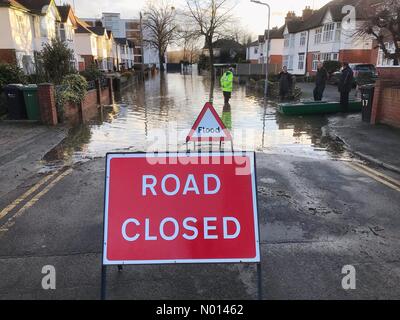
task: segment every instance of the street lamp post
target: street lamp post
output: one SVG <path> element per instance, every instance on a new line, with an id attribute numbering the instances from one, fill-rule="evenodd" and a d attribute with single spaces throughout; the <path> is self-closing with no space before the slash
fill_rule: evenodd
<path id="1" fill-rule="evenodd" d="M 270 8 L 269 4 L 256 0 L 249 0 L 252 2 L 263 5 L 267 6 L 268 10 L 268 21 L 267 30 L 266 49 L 266 76 L 265 81 L 264 96 L 267 97 L 268 89 L 268 70 L 269 50 L 270 30 Z"/>

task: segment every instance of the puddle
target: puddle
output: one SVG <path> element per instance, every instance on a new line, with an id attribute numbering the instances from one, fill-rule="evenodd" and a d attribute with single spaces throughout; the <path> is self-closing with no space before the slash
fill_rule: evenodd
<path id="1" fill-rule="evenodd" d="M 176 151 L 185 150 L 185 138 L 205 102 L 209 100 L 210 88 L 210 81 L 204 77 L 196 75 L 166 74 L 164 77 L 157 76 L 148 80 L 143 84 L 135 84 L 122 92 L 116 105 L 106 108 L 103 116 L 89 124 L 81 125 L 71 129 L 67 138 L 44 157 L 43 162 L 47 167 L 74 163 L 104 156 L 109 151 Z M 328 123 L 324 116 L 290 117 L 277 113 L 275 102 L 264 102 L 263 97 L 244 86 L 236 85 L 230 103 L 230 108 L 223 107 L 223 99 L 219 86 L 214 89 L 213 105 L 234 136 L 234 150 L 255 150 L 260 152 L 286 154 L 329 159 L 350 157 L 339 142 L 331 140 L 323 134 L 322 127 Z"/>

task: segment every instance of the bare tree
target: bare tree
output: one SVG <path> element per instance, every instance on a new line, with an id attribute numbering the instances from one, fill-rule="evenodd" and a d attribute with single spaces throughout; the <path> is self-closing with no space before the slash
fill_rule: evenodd
<path id="1" fill-rule="evenodd" d="M 365 20 L 361 26 L 357 31 L 357 35 L 364 35 L 372 36 L 377 43 L 377 47 L 381 49 L 385 57 L 385 58 L 393 60 L 394 65 L 399 65 L 400 59 L 400 0 L 383 0 L 368 7 L 365 16 Z M 394 45 L 394 50 L 389 49 Z"/>
<path id="2" fill-rule="evenodd" d="M 183 51 L 183 60 L 189 62 L 191 65 L 197 57 L 200 50 L 200 42 L 195 30 L 192 29 L 188 26 L 182 23 L 183 27 L 179 29 L 180 44 L 181 44 Z"/>
<path id="3" fill-rule="evenodd" d="M 214 53 L 213 42 L 217 37 L 225 35 L 227 27 L 231 22 L 233 18 L 231 13 L 233 8 L 236 6 L 236 1 L 232 0 L 186 0 L 187 12 L 187 16 L 190 24 L 194 32 L 193 34 L 198 37 L 204 37 L 205 47 L 208 51 L 210 68 L 213 82 L 214 68 Z"/>
<path id="4" fill-rule="evenodd" d="M 144 35 L 144 42 L 148 43 L 152 47 L 158 50 L 160 69 L 160 71 L 164 71 L 164 58 L 168 45 L 172 43 L 176 36 L 176 12 L 174 7 L 167 1 L 156 1 L 158 2 L 149 1 L 144 10 L 144 19 L 143 23 Z"/>
<path id="5" fill-rule="evenodd" d="M 230 34 L 231 38 L 237 42 L 245 46 L 252 42 L 252 37 L 253 39 L 254 35 L 252 32 L 248 31 L 250 29 L 243 26 L 239 21 L 233 25 L 231 29 Z"/>

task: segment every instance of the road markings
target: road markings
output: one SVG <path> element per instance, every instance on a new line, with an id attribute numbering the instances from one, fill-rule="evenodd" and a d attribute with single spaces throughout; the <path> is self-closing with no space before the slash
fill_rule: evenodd
<path id="1" fill-rule="evenodd" d="M 57 174 L 59 173 L 59 170 L 58 170 L 51 174 L 46 176 L 40 180 L 32 187 L 26 192 L 6 207 L 0 212 L 0 220 L 4 217 L 11 211 L 28 197 L 36 191 L 44 184 L 52 178 Z"/>
<path id="2" fill-rule="evenodd" d="M 4 232 L 6 231 L 15 224 L 15 219 L 21 216 L 25 211 L 31 207 L 42 197 L 49 191 L 62 179 L 71 173 L 73 170 L 70 168 L 61 174 L 47 185 L 42 191 L 37 194 L 22 207 L 11 217 L 8 220 L 0 229 L 0 232 Z"/>
<path id="3" fill-rule="evenodd" d="M 360 164 L 350 163 L 347 164 L 355 170 L 366 175 L 383 184 L 395 190 L 400 192 L 400 181 L 398 181 L 388 176 L 373 169 Z"/>

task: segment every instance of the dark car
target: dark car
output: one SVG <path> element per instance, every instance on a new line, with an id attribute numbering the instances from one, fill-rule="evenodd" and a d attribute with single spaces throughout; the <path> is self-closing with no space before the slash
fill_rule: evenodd
<path id="1" fill-rule="evenodd" d="M 354 73 L 353 86 L 374 83 L 378 77 L 378 74 L 374 65 L 373 64 L 357 63 L 350 63 L 349 65 L 353 72 Z M 339 82 L 341 71 L 337 71 L 337 72 L 332 73 L 331 77 L 330 75 L 329 83 L 337 85 Z"/>

